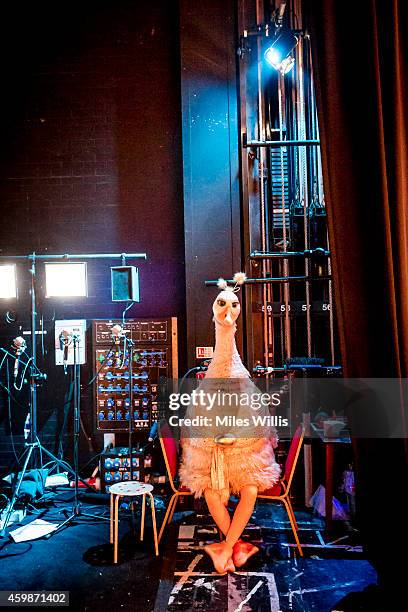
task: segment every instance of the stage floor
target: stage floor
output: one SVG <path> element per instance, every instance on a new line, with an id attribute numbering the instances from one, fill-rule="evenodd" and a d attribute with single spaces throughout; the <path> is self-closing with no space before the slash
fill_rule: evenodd
<path id="1" fill-rule="evenodd" d="M 330 546 L 324 546 L 323 522 L 308 512 L 296 512 L 299 525 L 301 542 L 305 544 L 305 559 L 295 557 L 289 525 L 280 506 L 259 501 L 246 533 L 261 549 L 244 570 L 221 577 L 213 572 L 209 559 L 201 549 L 202 543 L 217 539 L 217 531 L 202 507 L 195 511 L 187 509 L 177 513 L 160 546 L 160 556 L 155 558 L 149 527 L 143 544 L 132 533 L 129 514 L 123 511 L 120 527 L 121 546 L 119 564 L 113 566 L 108 522 L 81 518 L 76 525 L 66 528 L 49 539 L 16 544 L 6 539 L 0 541 L 0 590 L 70 590 L 70 609 L 87 611 L 100 610 L 120 610 L 170 612 L 194 610 L 237 612 L 292 612 L 305 611 L 322 612 L 347 609 L 335 606 L 350 592 L 360 591 L 377 580 L 374 570 L 364 558 L 355 536 L 349 536 L 343 525 L 338 525 L 338 542 Z M 64 508 L 70 512 L 72 493 L 66 492 L 58 495 L 54 504 L 38 516 L 52 522 L 62 521 Z M 107 496 L 84 496 L 83 510 L 99 516 L 108 516 Z M 163 513 L 163 500 L 159 497 L 157 505 L 160 520 Z"/>

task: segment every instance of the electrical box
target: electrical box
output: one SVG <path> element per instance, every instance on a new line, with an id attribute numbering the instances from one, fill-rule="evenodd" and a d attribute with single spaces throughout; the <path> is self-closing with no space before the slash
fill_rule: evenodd
<path id="1" fill-rule="evenodd" d="M 178 376 L 177 359 L 177 319 L 172 317 L 157 319 L 127 319 L 124 323 L 117 320 L 94 320 L 93 325 L 93 347 L 95 382 L 95 418 L 97 430 L 107 432 L 128 431 L 130 418 L 132 421 L 132 430 L 148 430 L 158 419 L 158 410 L 159 406 L 158 387 L 161 382 Z M 118 324 L 122 324 L 127 339 L 133 341 L 131 352 L 128 343 L 123 340 L 116 346 L 112 341 L 112 327 Z M 132 377 L 130 377 L 130 352 L 132 355 Z"/>

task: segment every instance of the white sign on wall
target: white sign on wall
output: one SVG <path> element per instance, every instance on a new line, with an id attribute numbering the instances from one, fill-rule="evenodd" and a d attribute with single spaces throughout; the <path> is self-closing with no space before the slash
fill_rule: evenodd
<path id="1" fill-rule="evenodd" d="M 213 347 L 203 346 L 205 347 L 196 347 L 196 359 L 211 359 L 213 356 Z"/>
<path id="2" fill-rule="evenodd" d="M 74 335 L 78 338 L 76 349 L 76 364 L 86 364 L 86 320 L 55 320 L 55 361 L 56 365 L 74 365 Z"/>

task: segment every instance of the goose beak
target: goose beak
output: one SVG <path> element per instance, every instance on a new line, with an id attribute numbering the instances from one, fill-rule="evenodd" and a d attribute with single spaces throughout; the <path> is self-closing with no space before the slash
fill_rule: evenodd
<path id="1" fill-rule="evenodd" d="M 232 325 L 234 321 L 233 320 L 230 312 L 227 312 L 226 316 L 225 317 L 224 322 L 228 325 Z"/>

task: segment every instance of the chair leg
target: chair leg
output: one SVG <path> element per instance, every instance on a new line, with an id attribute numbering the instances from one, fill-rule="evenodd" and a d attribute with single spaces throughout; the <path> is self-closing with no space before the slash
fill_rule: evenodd
<path id="1" fill-rule="evenodd" d="M 168 522 L 168 518 L 172 509 L 174 503 L 174 506 L 177 502 L 178 494 L 174 493 L 171 499 L 167 508 L 166 513 L 163 520 L 158 537 L 158 542 L 159 544 L 167 523 Z"/>
<path id="2" fill-rule="evenodd" d="M 292 530 L 299 553 L 302 558 L 303 556 L 303 552 L 298 536 L 294 521 L 293 516 L 291 513 L 290 507 L 286 499 L 284 498 L 280 501 L 282 501 L 284 505 L 288 515 Z"/>
<path id="3" fill-rule="evenodd" d="M 155 553 L 157 557 L 159 553 L 158 550 L 158 543 L 157 530 L 156 519 L 155 508 L 154 499 L 153 495 L 149 492 L 148 494 L 150 499 L 152 518 L 153 535 L 154 537 Z"/>
<path id="4" fill-rule="evenodd" d="M 292 516 L 296 531 L 298 531 L 298 526 L 293 508 L 289 497 L 285 498 L 287 499 L 288 506 Z"/>
<path id="5" fill-rule="evenodd" d="M 132 534 L 135 535 L 136 533 L 136 505 L 135 500 L 132 500 L 130 504 L 131 514 L 131 524 Z"/>
<path id="6" fill-rule="evenodd" d="M 178 495 L 177 496 L 174 503 L 168 519 L 168 523 L 171 523 L 173 519 L 173 517 L 177 503 L 179 497 L 182 497 Z"/>

